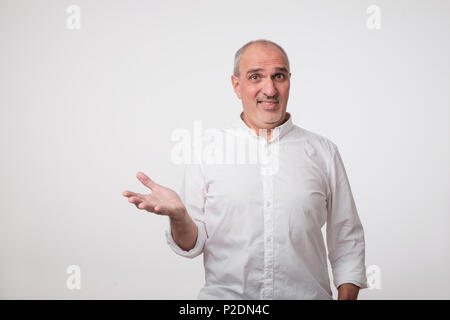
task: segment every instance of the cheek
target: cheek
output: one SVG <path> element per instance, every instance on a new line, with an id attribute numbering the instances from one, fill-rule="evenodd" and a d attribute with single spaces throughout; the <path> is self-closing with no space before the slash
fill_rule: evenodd
<path id="1" fill-rule="evenodd" d="M 289 94 L 290 88 L 290 84 L 289 82 L 283 87 L 284 93 L 287 97 Z"/>
<path id="2" fill-rule="evenodd" d="M 286 98 L 284 99 L 288 98 L 289 94 L 289 85 L 285 86 L 284 85 L 277 88 L 277 89 L 281 97 Z"/>
<path id="3" fill-rule="evenodd" d="M 244 88 L 242 92 L 242 97 L 247 101 L 254 101 L 256 98 L 258 92 L 258 88 L 254 87 L 246 87 L 248 88 Z"/>

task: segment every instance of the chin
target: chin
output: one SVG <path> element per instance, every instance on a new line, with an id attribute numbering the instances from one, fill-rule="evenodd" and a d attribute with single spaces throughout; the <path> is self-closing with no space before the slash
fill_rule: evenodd
<path id="1" fill-rule="evenodd" d="M 282 113 L 280 112 L 269 112 L 265 111 L 264 114 L 260 114 L 259 119 L 260 121 L 265 123 L 267 124 L 271 124 L 279 122 L 281 119 Z"/>

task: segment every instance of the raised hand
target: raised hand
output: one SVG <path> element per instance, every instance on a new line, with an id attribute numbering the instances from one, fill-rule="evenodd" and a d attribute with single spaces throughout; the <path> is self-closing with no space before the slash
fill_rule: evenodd
<path id="1" fill-rule="evenodd" d="M 186 209 L 180 198 L 176 192 L 170 189 L 156 183 L 142 172 L 138 172 L 136 176 L 142 183 L 152 191 L 150 194 L 142 194 L 133 192 L 128 190 L 123 192 L 123 196 L 127 197 L 129 202 L 134 204 L 139 209 L 148 211 L 156 214 L 165 215 L 175 219 L 181 218 L 186 214 Z"/>

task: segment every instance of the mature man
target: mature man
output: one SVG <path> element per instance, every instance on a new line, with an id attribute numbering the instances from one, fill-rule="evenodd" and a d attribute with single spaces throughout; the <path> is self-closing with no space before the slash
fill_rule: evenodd
<path id="1" fill-rule="evenodd" d="M 246 44 L 235 54 L 235 66 L 231 81 L 237 97 L 242 101 L 243 111 L 234 127 L 252 141 L 258 142 L 266 158 L 263 164 L 209 165 L 201 162 L 186 167 L 181 198 L 173 191 L 156 183 L 142 173 L 137 174 L 138 179 L 153 192 L 147 195 L 126 191 L 122 194 L 140 209 L 169 217 L 170 224 L 166 234 L 168 243 L 175 252 L 190 259 L 204 253 L 205 285 L 198 294 L 198 299 L 332 299 L 325 244 L 321 229 L 326 222 L 326 239 L 334 284 L 338 289 L 338 299 L 356 299 L 360 288 L 366 288 L 364 231 L 359 219 L 344 166 L 336 145 L 326 138 L 294 125 L 290 114 L 286 112 L 291 76 L 288 58 L 281 46 L 267 40 L 256 40 Z"/>

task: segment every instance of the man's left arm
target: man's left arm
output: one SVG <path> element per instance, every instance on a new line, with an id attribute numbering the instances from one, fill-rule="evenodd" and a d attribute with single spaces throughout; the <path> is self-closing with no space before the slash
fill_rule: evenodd
<path id="1" fill-rule="evenodd" d="M 365 244 L 363 228 L 358 215 L 345 169 L 337 147 L 333 145 L 334 149 L 334 153 L 328 167 L 328 173 L 329 193 L 327 199 L 327 217 L 326 236 L 328 251 L 328 256 L 332 268 L 334 285 L 338 289 L 339 295 L 338 300 L 349 300 L 356 299 L 360 289 L 367 288 L 367 284 L 365 264 Z"/>
<path id="2" fill-rule="evenodd" d="M 359 294 L 360 287 L 355 285 L 351 283 L 344 283 L 338 287 L 338 300 L 357 300 L 358 292 Z"/>

